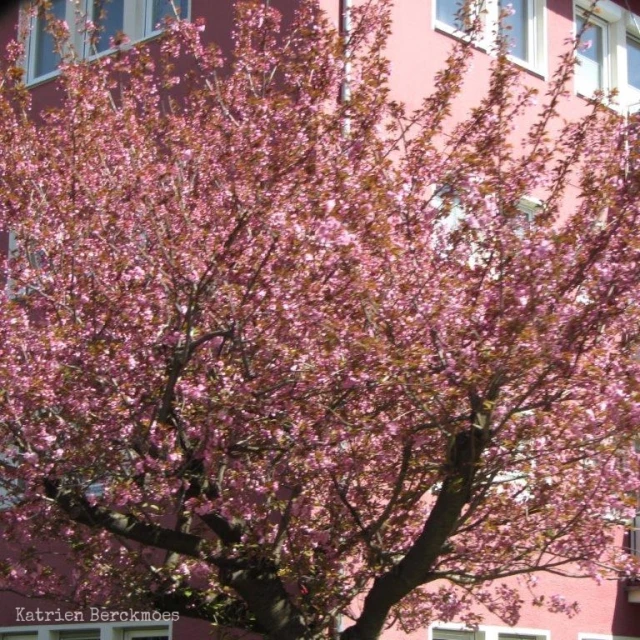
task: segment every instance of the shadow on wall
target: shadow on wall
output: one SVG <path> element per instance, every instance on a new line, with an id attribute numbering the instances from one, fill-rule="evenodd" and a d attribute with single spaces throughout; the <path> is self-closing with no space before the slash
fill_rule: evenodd
<path id="1" fill-rule="evenodd" d="M 640 603 L 630 603 L 626 581 L 621 581 L 618 585 L 611 632 L 615 636 L 623 636 L 640 637 Z M 628 545 L 628 537 L 625 541 L 625 545 Z"/>
<path id="2" fill-rule="evenodd" d="M 218 1 L 204 0 L 191 0 L 192 10 L 192 17 L 200 16 L 206 20 L 206 40 L 216 42 L 221 48 L 224 54 L 228 53 L 232 48 L 231 30 L 235 9 L 235 0 Z M 271 6 L 279 10 L 283 17 L 283 25 L 285 29 L 292 21 L 297 0 L 271 0 Z"/>
<path id="3" fill-rule="evenodd" d="M 202 19 L 206 22 L 203 37 L 205 43 L 214 42 L 220 47 L 223 57 L 228 59 L 233 47 L 232 36 L 236 5 L 238 0 L 190 0 L 190 8 L 191 20 Z M 16 37 L 16 29 L 19 19 L 19 8 L 22 0 L 0 0 L 0 41 L 2 48 L 8 42 Z M 45 81 L 34 85 L 32 89 L 33 105 L 33 113 L 38 114 L 44 108 L 59 106 L 62 95 L 56 89 L 56 81 Z M 282 24 L 285 31 L 292 22 L 296 6 L 300 0 L 269 0 L 271 6 L 277 9 L 282 15 Z M 156 47 L 158 43 L 151 41 L 151 48 Z M 178 60 L 178 72 L 181 64 Z"/>

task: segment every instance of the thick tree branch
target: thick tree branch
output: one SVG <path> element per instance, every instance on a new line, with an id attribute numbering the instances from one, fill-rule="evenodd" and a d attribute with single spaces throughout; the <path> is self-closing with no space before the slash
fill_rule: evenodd
<path id="1" fill-rule="evenodd" d="M 391 608 L 417 587 L 432 580 L 431 569 L 435 560 L 439 557 L 446 542 L 453 533 L 465 505 L 470 498 L 476 465 L 487 442 L 487 432 L 472 427 L 459 433 L 455 438 L 450 456 L 450 470 L 422 531 L 403 559 L 394 567 L 374 580 L 374 584 L 366 597 L 363 610 L 356 623 L 342 633 L 341 640 L 377 640 Z"/>
<path id="2" fill-rule="evenodd" d="M 200 515 L 200 518 L 220 539 L 225 545 L 232 545 L 240 542 L 244 528 L 242 523 L 238 521 L 231 522 L 219 514 L 214 512 Z"/>
<path id="3" fill-rule="evenodd" d="M 211 556 L 207 547 L 207 541 L 199 536 L 149 523 L 142 522 L 137 518 L 128 514 L 123 514 L 104 507 L 91 505 L 86 498 L 60 487 L 58 482 L 47 478 L 44 482 L 46 496 L 51 499 L 75 522 L 93 528 L 98 528 L 106 530 L 118 536 L 147 545 L 188 556 L 205 560 L 217 566 L 229 563 L 223 559 Z"/>
<path id="4" fill-rule="evenodd" d="M 292 604 L 291 599 L 278 575 L 276 565 L 265 564 L 248 570 L 230 570 L 221 572 L 221 577 L 224 583 L 235 590 L 245 601 L 261 626 L 269 631 L 268 640 L 302 640 L 308 637 L 308 629 L 301 612 Z"/>

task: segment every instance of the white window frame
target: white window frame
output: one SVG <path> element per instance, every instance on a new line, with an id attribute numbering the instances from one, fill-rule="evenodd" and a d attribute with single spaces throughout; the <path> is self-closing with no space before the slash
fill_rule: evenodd
<path id="1" fill-rule="evenodd" d="M 135 34 L 129 36 L 132 41 L 144 39 L 144 35 L 138 38 L 140 19 L 139 15 L 141 7 L 146 7 L 147 1 L 144 0 L 132 3 L 125 0 L 123 2 L 123 17 L 122 32 L 126 34 Z M 83 53 L 83 58 L 88 59 L 94 59 L 110 53 L 115 50 L 108 47 L 99 51 L 92 51 L 91 44 L 85 38 L 81 44 Z M 88 18 L 94 22 L 100 17 L 95 14 L 96 3 L 95 0 L 84 0 L 85 4 L 84 12 Z M 108 0 L 104 0 L 106 1 L 108 10 Z"/>
<path id="2" fill-rule="evenodd" d="M 526 0 L 528 5 L 527 32 L 527 60 L 511 56 L 512 61 L 527 70 L 544 78 L 547 76 L 547 48 L 546 44 L 547 18 L 546 0 Z M 492 40 L 492 33 L 497 29 L 500 12 L 500 0 L 477 0 L 477 10 L 481 12 L 482 36 L 477 44 L 482 49 L 490 51 L 494 44 Z M 459 38 L 466 38 L 468 34 L 454 26 L 437 19 L 437 0 L 432 1 L 432 23 L 436 31 L 440 31 Z"/>
<path id="3" fill-rule="evenodd" d="M 158 628 L 154 629 L 134 630 L 133 629 L 124 631 L 124 640 L 141 640 L 155 637 L 159 635 L 165 635 L 170 636 L 168 629 L 164 628 Z"/>
<path id="4" fill-rule="evenodd" d="M 100 628 L 94 628 L 93 629 L 71 630 L 71 629 L 55 632 L 55 640 L 100 640 L 101 636 Z"/>
<path id="5" fill-rule="evenodd" d="M 604 27 L 603 40 L 603 81 L 601 89 L 606 93 L 614 88 L 618 89 L 617 104 L 610 105 L 624 113 L 631 107 L 640 105 L 640 90 L 628 85 L 628 56 L 627 37 L 640 43 L 640 17 L 610 0 L 600 0 L 594 13 L 588 17 L 589 22 Z M 588 14 L 590 7 L 588 0 L 578 0 L 574 7 L 574 30 L 576 26 L 576 20 L 578 16 Z M 591 97 L 588 88 L 580 87 L 577 73 L 574 84 L 576 94 L 587 98 Z"/>
<path id="6" fill-rule="evenodd" d="M 602 58 L 598 61 L 601 66 L 601 75 L 600 84 L 595 89 L 607 92 L 615 86 L 616 54 L 615 47 L 616 37 L 616 31 L 615 26 L 621 16 L 614 21 L 607 20 L 603 18 L 598 14 L 589 14 L 587 10 L 580 7 L 574 9 L 574 27 L 577 38 L 578 32 L 577 23 L 578 17 L 595 26 L 600 28 L 602 33 Z M 589 98 L 593 97 L 593 91 L 591 87 L 581 86 L 580 79 L 580 71 L 578 67 L 575 77 L 576 93 L 584 97 Z M 578 50 L 577 57 L 579 65 L 582 57 Z"/>
<path id="7" fill-rule="evenodd" d="M 435 187 L 431 199 L 431 205 L 440 212 L 445 207 L 445 195 L 449 196 L 449 210 L 446 217 L 439 221 L 443 229 L 450 232 L 454 230 L 465 217 L 465 211 L 457 196 L 454 188 L 447 184 Z"/>
<path id="8" fill-rule="evenodd" d="M 437 9 L 439 0 L 433 0 L 432 5 L 432 23 L 437 31 L 441 31 L 460 38 L 466 38 L 467 35 L 464 29 L 460 29 L 454 25 L 438 19 L 437 14 Z M 478 0 L 478 6 L 476 7 L 472 5 L 474 11 L 476 10 L 480 11 L 482 2 Z M 460 5 L 458 11 L 463 4 L 463 0 L 457 0 L 455 5 Z M 484 22 L 482 15 L 481 20 Z"/>
<path id="9" fill-rule="evenodd" d="M 5 285 L 5 294 L 11 299 L 17 297 L 21 292 L 16 290 L 15 282 L 9 277 L 9 268 L 7 264 L 7 277 Z M 15 233 L 10 230 L 7 233 L 8 237 L 7 242 L 7 259 L 11 260 L 17 248 L 17 243 Z"/>
<path id="10" fill-rule="evenodd" d="M 162 29 L 157 27 L 159 26 L 153 23 L 153 0 L 148 0 L 145 4 L 144 13 L 145 13 L 143 21 L 144 28 L 143 29 L 144 38 L 150 38 L 162 32 Z M 185 0 L 187 9 L 185 15 L 180 14 L 180 19 L 190 20 L 191 3 L 189 0 Z M 181 0 L 175 0 L 176 7 L 179 11 L 181 8 Z"/>
<path id="11" fill-rule="evenodd" d="M 152 16 L 153 0 L 124 0 L 123 23 L 123 31 L 131 43 L 137 43 L 157 36 L 162 30 L 151 24 Z M 36 26 L 37 16 L 33 15 L 28 20 L 29 27 L 25 45 L 25 61 L 26 83 L 30 86 L 52 79 L 59 74 L 59 69 L 40 75 L 36 77 L 36 39 L 37 33 Z M 71 29 L 70 44 L 80 57 L 86 59 L 93 59 L 113 52 L 113 49 L 107 49 L 97 52 L 92 51 L 84 36 L 75 29 Z M 71 26 L 76 25 L 78 8 L 72 0 L 66 0 L 65 11 L 65 22 Z M 86 15 L 89 19 L 93 19 L 94 0 L 81 0 L 80 5 L 80 13 Z M 186 0 L 186 10 L 185 15 L 181 15 L 180 19 L 189 20 L 191 15 L 191 0 Z M 31 2 L 27 0 L 21 9 L 29 15 L 31 11 Z"/>
<path id="12" fill-rule="evenodd" d="M 522 196 L 519 201 L 517 206 L 518 210 L 527 216 L 527 221 L 532 222 L 535 218 L 535 217 L 541 210 L 544 205 L 544 202 L 538 198 L 530 196 Z"/>
<path id="13" fill-rule="evenodd" d="M 10 277 L 7 269 L 7 279 L 5 285 L 5 293 L 9 299 L 15 299 L 28 294 L 30 290 L 28 286 L 17 288 L 14 280 Z M 31 267 L 37 270 L 42 268 L 46 259 L 46 251 L 36 249 L 33 251 L 26 251 L 28 260 Z M 7 259 L 14 258 L 16 252 L 20 250 L 17 240 L 15 232 L 9 229 L 8 234 Z"/>
<path id="14" fill-rule="evenodd" d="M 510 56 L 515 63 L 532 72 L 546 77 L 546 41 L 547 25 L 546 4 L 545 0 L 527 0 L 527 55 L 525 60 L 514 55 Z M 498 28 L 498 17 L 501 11 L 499 0 L 488 0 L 488 8 L 490 15 L 494 16 L 494 29 Z M 509 4 L 508 0 L 504 4 Z"/>
<path id="15" fill-rule="evenodd" d="M 606 634 L 588 633 L 583 632 L 579 632 L 578 636 L 578 640 L 637 640 L 636 637 L 622 636 Z"/>
<path id="16" fill-rule="evenodd" d="M 540 199 L 528 196 L 522 196 L 517 205 L 518 211 L 522 213 L 525 219 L 522 225 L 522 231 L 520 235 L 524 235 L 525 228 L 531 228 L 535 223 L 536 216 L 542 211 L 544 204 Z"/>
<path id="17" fill-rule="evenodd" d="M 461 625 L 457 625 L 449 623 L 444 623 L 430 626 L 428 640 L 437 640 L 444 635 L 445 640 L 485 640 L 485 633 L 481 630 L 471 630 Z"/>
<path id="18" fill-rule="evenodd" d="M 431 206 L 436 209 L 441 210 L 444 206 L 445 201 L 443 195 L 446 191 L 449 195 L 450 201 L 450 210 L 447 217 L 441 221 L 442 227 L 449 231 L 453 231 L 465 217 L 465 211 L 456 194 L 455 189 L 449 185 L 446 184 L 441 186 L 434 186 L 431 198 Z M 544 205 L 543 201 L 538 198 L 530 196 L 522 196 L 518 202 L 516 207 L 525 219 L 524 222 L 528 226 L 533 224 L 536 216 L 540 213 Z M 524 231 L 525 224 L 522 225 Z"/>
<path id="19" fill-rule="evenodd" d="M 11 508 L 14 505 L 20 500 L 20 495 L 24 490 L 25 486 L 23 481 L 19 479 L 5 484 L 4 479 L 0 487 L 0 511 Z M 12 456 L 6 453 L 0 453 L 0 472 L 4 466 L 16 466 L 12 460 Z M 7 487 L 8 484 L 18 491 L 12 492 L 11 489 Z M 0 640 L 2 640 L 2 636 L 0 633 Z"/>
<path id="20" fill-rule="evenodd" d="M 28 22 L 29 26 L 29 31 L 25 45 L 25 57 L 26 55 L 25 67 L 27 84 L 39 83 L 50 79 L 58 75 L 59 71 L 57 69 L 40 75 L 36 75 L 36 68 L 37 58 L 36 54 L 37 48 L 37 22 L 40 18 L 36 15 L 31 15 Z M 67 0 L 65 8 L 65 22 L 69 25 L 75 24 L 75 10 L 73 4 Z M 75 47 L 77 44 L 75 34 L 71 34 L 71 40 L 70 44 Z M 29 13 L 34 9 L 29 5 L 32 3 L 28 3 L 22 8 Z"/>
<path id="21" fill-rule="evenodd" d="M 623 102 L 626 106 L 631 108 L 636 112 L 640 107 L 640 88 L 633 87 L 628 82 L 628 56 L 624 56 L 624 66 L 622 78 L 624 79 L 624 90 Z M 626 12 L 626 17 L 625 24 L 626 30 L 625 39 L 625 50 L 628 51 L 626 40 L 631 39 L 640 45 L 640 16 L 635 15 L 630 12 Z"/>
<path id="22" fill-rule="evenodd" d="M 631 521 L 629 528 L 629 553 L 635 556 L 640 558 L 640 514 L 637 514 Z"/>
<path id="23" fill-rule="evenodd" d="M 84 623 L 78 623 L 74 625 L 64 624 L 41 624 L 16 627 L 0 627 L 0 640 L 64 640 L 66 635 L 71 640 L 74 634 L 78 635 L 78 640 L 82 637 L 82 633 L 86 634 L 97 633 L 98 640 L 145 640 L 161 635 L 166 635 L 171 640 L 173 636 L 173 622 L 171 621 L 161 624 L 151 622 L 124 622 L 110 623 L 90 622 L 87 615 Z"/>
<path id="24" fill-rule="evenodd" d="M 428 640 L 434 640 L 437 638 L 436 631 L 454 632 L 458 632 L 461 638 L 465 638 L 466 633 L 469 640 L 499 640 L 513 636 L 522 636 L 522 640 L 551 640 L 551 634 L 549 630 L 530 628 L 522 628 L 516 627 L 512 628 L 487 625 L 481 625 L 475 631 L 463 625 L 454 623 L 434 623 L 429 627 L 428 634 Z M 625 640 L 616 638 L 610 640 Z"/>

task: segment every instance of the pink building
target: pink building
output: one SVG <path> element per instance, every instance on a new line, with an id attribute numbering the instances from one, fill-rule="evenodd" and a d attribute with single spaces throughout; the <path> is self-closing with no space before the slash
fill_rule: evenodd
<path id="1" fill-rule="evenodd" d="M 472 631 L 453 623 L 435 624 L 410 636 L 414 640 L 640 640 L 640 587 L 614 582 L 597 583 L 544 575 L 540 577 L 541 593 L 553 594 L 560 591 L 580 603 L 580 612 L 572 619 L 525 605 L 518 628 L 508 628 L 489 613 L 479 630 Z M 14 594 L 0 593 L 0 640 L 193 640 L 211 638 L 210 626 L 202 622 L 155 613 L 146 615 L 133 611 L 110 617 L 98 610 L 78 611 L 62 608 L 54 602 L 29 600 Z M 601 0 L 598 14 L 585 36 L 593 45 L 581 53 L 582 64 L 575 78 L 573 95 L 561 105 L 567 115 L 573 115 L 584 107 L 584 98 L 597 89 L 618 89 L 621 112 L 625 113 L 640 105 L 640 0 Z M 393 33 L 389 46 L 392 74 L 392 89 L 396 97 L 414 108 L 430 90 L 433 76 L 444 66 L 448 50 L 459 34 L 456 15 L 457 0 L 396 0 L 393 12 Z M 510 0 L 516 12 L 509 20 L 514 38 L 513 63 L 522 68 L 528 83 L 542 92 L 576 24 L 581 27 L 589 0 Z M 168 10 L 169 3 L 150 0 L 112 0 L 105 30 L 107 35 L 123 30 L 135 41 L 154 37 L 155 26 Z M 36 20 L 27 48 L 26 74 L 37 108 L 55 101 L 56 58 L 52 52 L 50 37 Z M 177 2 L 184 16 L 206 18 L 208 37 L 228 47 L 233 10 L 232 0 L 181 0 Z M 475 56 L 473 74 L 467 79 L 462 98 L 455 103 L 459 116 L 468 111 L 487 85 L 489 54 L 480 46 Z M 0 20 L 0 43 L 15 37 L 21 8 L 16 2 Z M 321 4 L 337 23 L 344 21 L 350 0 L 321 0 Z M 485 28 L 489 34 L 505 1 L 486 0 Z M 71 1 L 52 0 L 53 13 L 73 24 Z M 635 546 L 636 535 L 620 531 L 620 544 Z M 296 0 L 274 2 L 287 16 L 294 8 Z M 399 640 L 407 635 L 392 629 L 385 634 L 386 640 Z M 7 233 L 0 235 L 0 250 L 7 252 L 9 241 Z M 107 50 L 106 37 L 97 47 Z M 640 536 L 635 550 L 640 554 Z M 89 12 L 94 4 L 87 0 Z"/>

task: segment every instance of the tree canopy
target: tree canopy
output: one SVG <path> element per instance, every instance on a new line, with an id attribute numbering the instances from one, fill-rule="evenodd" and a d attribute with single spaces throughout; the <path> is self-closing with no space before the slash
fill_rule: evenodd
<path id="1" fill-rule="evenodd" d="M 522 603 L 513 575 L 533 589 L 537 571 L 610 577 L 633 571 L 631 559 L 613 549 L 613 532 L 633 511 L 638 479 L 633 443 L 639 419 L 638 302 L 640 279 L 638 129 L 597 99 L 572 123 L 558 118 L 575 62 L 571 44 L 544 96 L 534 97 L 509 59 L 505 40 L 497 43 L 487 92 L 461 122 L 450 115 L 475 52 L 470 42 L 458 41 L 420 109 L 410 112 L 390 96 L 384 47 L 391 28 L 388 2 L 374 1 L 353 9 L 351 33 L 338 33 L 311 0 L 304 0 L 286 30 L 268 3 L 240 2 L 230 56 L 202 43 L 203 24 L 169 23 L 156 49 L 123 45 L 112 55 L 81 63 L 68 50 L 58 79 L 60 106 L 34 114 L 18 65 L 20 46 L 11 45 L 0 87 L 0 226 L 13 234 L 0 306 L 0 368 L 1 528 L 13 554 L 0 564 L 0 586 L 82 604 L 144 604 L 285 640 L 338 637 L 344 640 L 375 640 L 391 620 L 411 631 L 436 619 L 478 622 L 477 603 L 514 623 Z M 519 130 L 520 116 L 533 110 L 538 116 L 530 130 Z M 573 605 L 559 596 L 545 604 L 570 614 Z M 522 203 L 536 193 L 541 197 L 526 212 Z"/>

